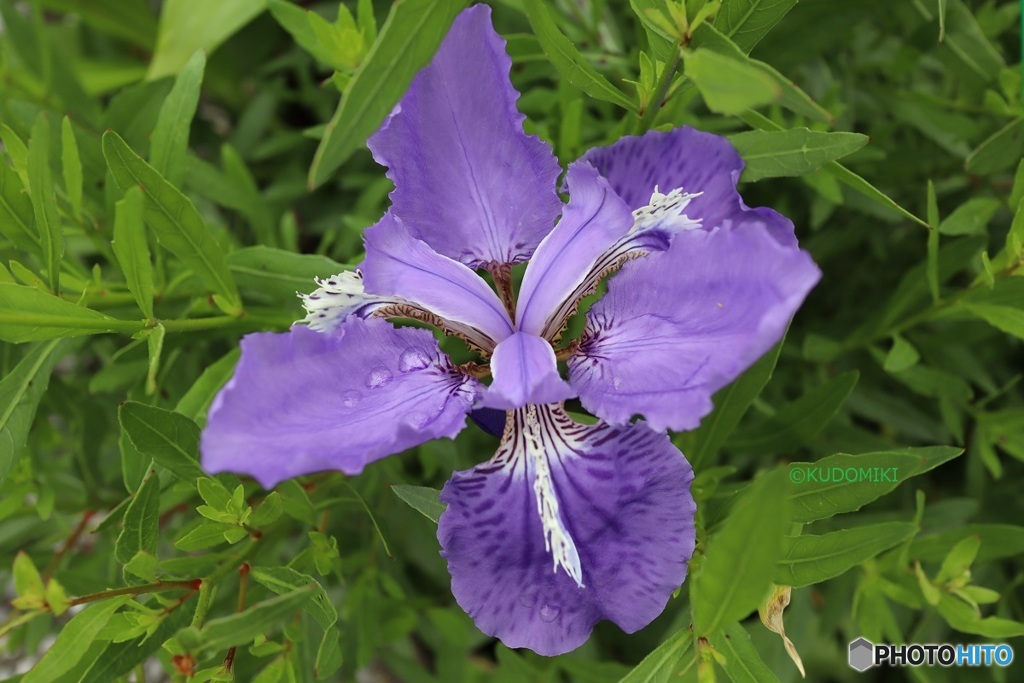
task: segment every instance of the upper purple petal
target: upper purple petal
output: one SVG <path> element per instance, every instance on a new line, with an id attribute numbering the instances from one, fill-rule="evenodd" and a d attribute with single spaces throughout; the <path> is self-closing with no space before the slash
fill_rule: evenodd
<path id="1" fill-rule="evenodd" d="M 795 246 L 794 226 L 790 220 L 769 208 L 750 209 L 743 202 L 735 187 L 745 163 L 736 150 L 724 137 L 683 126 L 666 132 L 650 131 L 641 136 L 625 136 L 609 146 L 594 148 L 586 152 L 580 159 L 590 162 L 610 183 L 612 187 L 631 209 L 635 210 L 648 204 L 656 186 L 664 194 L 675 188 L 683 188 L 686 192 L 702 194 L 692 200 L 686 212 L 689 217 L 701 220 L 704 230 L 752 220 L 762 221 L 774 238 L 784 245 Z"/>
<path id="2" fill-rule="evenodd" d="M 267 488 L 285 479 L 321 470 L 337 470 L 357 475 L 367 463 L 438 437 L 454 437 L 464 426 L 478 387 L 475 381 L 454 371 L 429 330 L 395 327 L 383 320 L 351 318 L 327 335 L 297 325 L 288 332 L 248 334 L 241 342 L 242 353 L 234 375 L 213 401 L 200 445 L 203 467 L 212 473 L 228 471 L 251 475 Z"/>
<path id="3" fill-rule="evenodd" d="M 516 332 L 498 344 L 491 358 L 490 365 L 494 380 L 482 396 L 481 406 L 508 410 L 521 407 L 529 403 L 539 404 L 556 403 L 576 396 L 570 386 L 559 376 L 554 352 L 549 342 L 540 337 L 522 332 Z"/>
<path id="4" fill-rule="evenodd" d="M 517 303 L 516 324 L 518 329 L 536 335 L 543 335 L 548 321 L 585 278 L 595 262 L 607 249 L 629 230 L 633 222 L 630 208 L 611 190 L 609 184 L 588 163 L 574 162 L 569 168 L 566 181 L 572 196 L 556 228 L 544 238 L 530 262 L 524 275 Z"/>
<path id="5" fill-rule="evenodd" d="M 496 343 L 512 332 L 512 324 L 499 298 L 481 277 L 464 265 L 434 251 L 424 241 L 414 238 L 406 229 L 406 225 L 388 211 L 378 223 L 365 232 L 366 257 L 363 266 L 363 280 L 366 291 L 371 294 L 401 297 L 419 304 L 447 320 L 465 324 L 482 332 Z"/>
<path id="6" fill-rule="evenodd" d="M 559 408 L 531 406 L 512 413 L 513 424 L 494 459 L 473 469 L 455 473 L 442 491 L 441 501 L 447 504 L 437 532 L 452 578 L 452 590 L 458 602 L 483 632 L 498 638 L 509 648 L 525 647 L 543 655 L 559 655 L 581 646 L 598 620 L 609 619 L 629 633 L 644 627 L 662 612 L 672 594 L 684 580 L 695 543 L 694 519 L 695 505 L 689 491 L 693 476 L 689 464 L 664 433 L 657 433 L 641 423 L 616 428 L 603 423 L 588 427 L 574 422 Z M 537 505 L 540 501 L 548 510 L 546 527 Z M 552 550 L 557 551 L 564 562 L 554 561 Z M 572 565 L 575 579 L 564 567 Z"/>
<path id="7" fill-rule="evenodd" d="M 781 338 L 793 315 L 821 274 L 807 253 L 781 245 L 759 221 L 729 229 L 684 231 L 676 234 L 669 250 L 628 262 L 610 282 L 608 293 L 590 309 L 580 352 L 569 360 L 570 380 L 587 410 L 614 424 L 627 423 L 634 414 L 642 414 L 654 429 L 692 430 L 712 408 L 711 395 L 734 379 Z"/>
<path id="8" fill-rule="evenodd" d="M 524 116 L 515 108 L 518 96 L 509 79 L 511 60 L 504 48 L 506 42 L 493 30 L 487 5 L 477 5 L 460 13 L 431 63 L 416 76 L 409 89 L 383 127 L 367 142 L 376 160 L 386 166 L 396 188 L 391 195 L 394 211 L 407 224 L 412 234 L 443 254 L 473 267 L 491 262 L 514 263 L 526 260 L 552 227 L 561 205 L 554 186 L 561 170 L 549 146 L 535 136 L 527 136 L 523 130 Z"/>

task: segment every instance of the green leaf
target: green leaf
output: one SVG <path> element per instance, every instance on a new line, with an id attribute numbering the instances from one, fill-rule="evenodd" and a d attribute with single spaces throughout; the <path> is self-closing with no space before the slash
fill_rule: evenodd
<path id="1" fill-rule="evenodd" d="M 202 650 L 209 652 L 215 652 L 252 641 L 255 637 L 269 633 L 281 627 L 293 615 L 315 596 L 320 586 L 314 582 L 278 596 L 258 603 L 239 613 L 209 621 L 200 632 Z"/>
<path id="2" fill-rule="evenodd" d="M 699 48 L 685 56 L 685 72 L 687 77 L 693 81 L 703 97 L 706 104 L 711 111 L 727 115 L 738 114 L 748 109 L 776 101 L 782 94 L 782 89 L 771 75 L 751 64 L 704 48 Z"/>
<path id="3" fill-rule="evenodd" d="M 693 632 L 688 628 L 682 628 L 677 630 L 651 652 L 633 669 L 621 679 L 618 683 L 665 683 L 669 681 L 683 655 L 688 651 L 693 644 Z"/>
<path id="4" fill-rule="evenodd" d="M 177 632 L 188 625 L 191 612 L 186 609 L 178 609 L 162 619 L 152 634 L 145 634 L 135 639 L 108 645 L 94 661 L 79 683 L 108 683 L 126 675 L 143 662 L 157 653 L 163 645 Z"/>
<path id="5" fill-rule="evenodd" d="M 785 543 L 785 550 L 775 572 L 775 583 L 797 587 L 818 583 L 842 574 L 853 567 L 910 538 L 917 532 L 917 525 L 905 522 L 889 522 L 837 531 L 820 535 L 804 535 L 788 538 Z"/>
<path id="6" fill-rule="evenodd" d="M 998 51 L 985 35 L 970 9 L 960 0 L 949 0 L 947 11 L 948 28 L 943 46 L 951 52 L 966 68 L 972 77 L 985 83 L 995 79 L 1005 63 Z"/>
<path id="7" fill-rule="evenodd" d="M 963 539 L 953 546 L 949 553 L 943 561 L 935 580 L 937 584 L 961 577 L 966 573 L 977 558 L 981 543 L 980 536 L 972 535 Z"/>
<path id="8" fill-rule="evenodd" d="M 151 553 L 144 551 L 138 551 L 124 566 L 125 571 L 130 573 L 146 581 L 155 582 L 158 577 L 159 560 Z"/>
<path id="9" fill-rule="evenodd" d="M 968 200 L 956 208 L 946 219 L 941 222 L 940 230 L 943 235 L 967 235 L 982 234 L 986 226 L 1001 206 L 1000 199 L 976 197 Z"/>
<path id="10" fill-rule="evenodd" d="M 790 522 L 789 495 L 784 470 L 779 469 L 762 475 L 740 493 L 736 505 L 717 531 L 707 540 L 706 555 L 691 583 L 694 633 L 698 635 L 708 635 L 756 610 L 770 589 L 774 569 L 781 556 L 783 535 Z"/>
<path id="11" fill-rule="evenodd" d="M 8 283 L 0 283 L 0 340 L 15 343 L 52 339 L 108 332 L 123 332 L 134 333 L 143 326 L 137 322 L 118 320 L 92 310 L 81 307 L 33 287 Z"/>
<path id="12" fill-rule="evenodd" d="M 796 485 L 791 498 L 794 522 L 806 523 L 857 510 L 889 492 L 908 479 L 933 469 L 962 454 L 964 449 L 952 447 L 934 446 L 875 452 L 857 455 L 837 454 L 823 458 L 813 463 L 794 463 L 790 465 L 790 480 Z M 838 482 L 832 473 L 835 468 L 843 472 L 851 468 L 873 473 L 874 481 L 870 477 L 862 478 L 856 483 L 850 483 L 843 477 Z M 828 481 L 821 481 L 820 475 L 817 481 L 809 481 L 807 475 L 810 470 L 828 473 Z M 798 478 L 793 475 L 794 469 L 800 469 L 804 474 Z M 890 481 L 889 473 L 897 481 Z"/>
<path id="13" fill-rule="evenodd" d="M 241 249 L 228 255 L 228 264 L 239 285 L 280 302 L 291 302 L 298 308 L 297 292 L 309 292 L 316 288 L 314 277 L 327 277 L 349 270 L 351 266 L 339 263 L 325 256 L 310 254 L 301 254 L 260 245 Z"/>
<path id="14" fill-rule="evenodd" d="M 402 500 L 436 524 L 444 511 L 446 506 L 439 501 L 440 491 L 427 487 L 407 485 L 391 485 L 392 489 Z"/>
<path id="15" fill-rule="evenodd" d="M 250 522 L 253 527 L 260 528 L 272 524 L 279 518 L 283 511 L 283 505 L 280 494 L 275 491 L 269 494 L 254 510 Z"/>
<path id="16" fill-rule="evenodd" d="M 70 118 L 66 115 L 62 121 L 62 166 L 65 189 L 68 195 L 74 217 L 79 220 L 82 210 L 83 184 L 83 170 L 77 143 Z"/>
<path id="17" fill-rule="evenodd" d="M 726 444 L 731 449 L 744 452 L 777 453 L 791 449 L 808 442 L 828 424 L 852 392 L 859 378 L 858 371 L 851 371 L 832 378 L 823 385 L 808 392 L 800 398 L 781 407 L 776 414 L 760 422 L 736 431 Z"/>
<path id="18" fill-rule="evenodd" d="M 919 354 L 915 347 L 903 337 L 897 334 L 893 338 L 893 345 L 886 356 L 883 367 L 888 372 L 893 373 L 905 370 L 917 364 L 920 358 Z"/>
<path id="19" fill-rule="evenodd" d="M 157 383 L 157 376 L 159 371 L 164 339 L 166 334 L 166 330 L 163 324 L 158 324 L 149 330 L 147 338 L 148 362 L 146 384 L 146 391 L 147 395 L 152 395 L 156 393 L 158 388 Z"/>
<path id="20" fill-rule="evenodd" d="M 1009 123 L 986 139 L 970 153 L 965 162 L 965 169 L 972 174 L 989 175 L 1001 172 L 1019 163 L 1024 153 L 1024 118 L 1019 117 Z"/>
<path id="21" fill-rule="evenodd" d="M 939 562 L 944 560 L 951 548 L 968 537 L 976 536 L 980 541 L 980 547 L 975 562 L 982 563 L 1018 555 L 1024 553 L 1024 527 L 1005 524 L 971 524 L 962 527 L 934 534 L 918 537 L 910 544 L 909 557 L 925 562 Z"/>
<path id="22" fill-rule="evenodd" d="M 747 53 L 795 6 L 798 0 L 725 0 L 715 18 L 715 25 L 717 29 L 730 38 Z"/>
<path id="23" fill-rule="evenodd" d="M 309 613 L 323 629 L 331 627 L 337 622 L 338 614 L 336 609 L 323 587 L 311 576 L 286 567 L 252 567 L 251 574 L 253 579 L 273 592 L 279 595 L 286 594 L 294 590 L 313 586 L 315 593 L 310 602 L 305 604 L 303 609 Z"/>
<path id="24" fill-rule="evenodd" d="M 22 683 L 52 683 L 79 663 L 94 644 L 95 639 L 110 618 L 131 597 L 122 596 L 104 600 L 89 606 L 78 614 L 59 631 L 56 639 L 40 660 L 22 679 Z"/>
<path id="25" fill-rule="evenodd" d="M 48 116 L 43 112 L 36 119 L 32 129 L 28 155 L 28 171 L 30 196 L 32 205 L 50 290 L 55 293 L 59 293 L 60 266 L 64 251 L 63 231 L 56 206 L 56 201 L 50 165 L 50 128 Z"/>
<path id="26" fill-rule="evenodd" d="M 356 150 L 363 146 L 368 136 L 376 130 L 408 88 L 414 76 L 433 56 L 456 15 L 468 4 L 468 0 L 406 0 L 394 5 L 377 39 L 346 88 L 340 104 L 326 129 L 309 172 L 308 184 L 311 190 L 320 185 Z"/>
<path id="27" fill-rule="evenodd" d="M 23 550 L 16 553 L 12 570 L 16 595 L 18 599 L 16 606 L 21 609 L 37 608 L 41 607 L 45 599 L 45 586 L 40 574 L 30 556 Z"/>
<path id="28" fill-rule="evenodd" d="M 868 137 L 857 133 L 812 131 L 806 128 L 797 128 L 784 131 L 750 131 L 729 136 L 730 141 L 747 163 L 741 179 L 749 182 L 772 177 L 797 176 L 809 173 L 828 163 L 858 150 L 868 142 Z"/>
<path id="29" fill-rule="evenodd" d="M 836 161 L 831 161 L 824 167 L 825 171 L 858 193 L 879 205 L 900 215 L 926 228 L 930 227 L 928 223 L 908 211 L 887 195 L 879 190 L 861 176 L 848 169 Z M 746 111 L 739 117 L 754 129 L 765 131 L 780 132 L 785 130 L 782 126 L 755 111 Z"/>
<path id="30" fill-rule="evenodd" d="M 766 665 L 751 642 L 750 636 L 744 627 L 738 623 L 727 624 L 720 632 L 709 637 L 709 642 L 725 661 L 720 663 L 731 681 L 735 683 L 750 683 L 775 682 L 779 680 L 771 668 Z"/>
<path id="31" fill-rule="evenodd" d="M 180 479 L 194 485 L 200 477 L 206 476 L 198 463 L 198 446 L 200 430 L 196 423 L 182 414 L 133 401 L 127 401 L 119 407 L 119 421 L 132 443 L 142 455 L 149 457 Z"/>
<path id="32" fill-rule="evenodd" d="M 535 34 L 547 58 L 566 80 L 575 87 L 594 98 L 610 102 L 632 112 L 637 112 L 637 105 L 588 63 L 573 44 L 559 29 L 551 15 L 551 10 L 541 0 L 524 0 L 523 6 Z"/>
<path id="33" fill-rule="evenodd" d="M 205 420 L 206 413 L 216 394 L 231 377 L 240 355 L 240 349 L 235 348 L 207 367 L 200 376 L 178 402 L 175 411 L 201 423 Z"/>
<path id="34" fill-rule="evenodd" d="M 190 128 L 198 105 L 206 61 L 205 53 L 200 50 L 192 55 L 177 77 L 174 85 L 160 109 L 156 124 L 151 137 L 150 162 L 154 170 L 174 186 L 179 186 L 184 175 Z"/>
<path id="35" fill-rule="evenodd" d="M 239 293 L 228 270 L 223 251 L 192 202 L 131 150 L 125 142 L 113 131 L 107 131 L 103 136 L 103 152 L 111 171 L 122 190 L 127 191 L 130 187 L 140 185 L 144 188 L 146 197 L 145 219 L 156 234 L 159 241 L 185 263 L 215 292 L 223 296 L 229 305 L 236 307 L 240 305 Z"/>
<path id="36" fill-rule="evenodd" d="M 0 485 L 4 482 L 25 447 L 27 439 L 40 399 L 46 391 L 53 368 L 68 349 L 67 343 L 55 340 L 35 346 L 19 361 L 17 365 L 0 380 Z"/>
<path id="37" fill-rule="evenodd" d="M 9 239 L 14 246 L 23 251 L 34 252 L 40 247 L 34 223 L 33 206 L 16 171 L 0 156 L 0 234 Z"/>
<path id="38" fill-rule="evenodd" d="M 991 617 L 983 618 L 963 601 L 947 593 L 942 593 L 937 607 L 938 611 L 948 624 L 958 631 L 965 633 L 980 635 L 988 638 L 1004 640 L 1010 638 L 1024 636 L 1024 623 L 998 617 Z"/>
<path id="39" fill-rule="evenodd" d="M 1024 278 L 1012 277 L 999 279 L 991 289 L 986 288 L 977 290 L 958 302 L 963 309 L 983 319 L 995 327 L 1024 340 Z"/>
<path id="40" fill-rule="evenodd" d="M 237 530 L 236 526 L 227 523 L 208 520 L 204 520 L 184 533 L 173 543 L 177 549 L 187 552 L 198 551 L 226 543 L 228 539 L 225 534 Z"/>
<path id="41" fill-rule="evenodd" d="M 779 92 L 777 103 L 798 114 L 826 123 L 831 123 L 833 119 L 832 115 L 792 81 L 769 64 L 751 58 L 734 42 L 719 31 L 713 24 L 703 23 L 693 34 L 691 46 L 695 48 L 705 48 L 742 63 L 764 74 L 773 81 Z"/>
<path id="42" fill-rule="evenodd" d="M 150 63 L 147 79 L 151 80 L 178 73 L 195 53 L 201 50 L 209 53 L 266 9 L 263 0 L 219 0 L 212 2 L 205 0 L 166 0 L 162 6 L 156 50 Z"/>
<path id="43" fill-rule="evenodd" d="M 703 420 L 699 428 L 685 436 L 686 446 L 684 450 L 695 469 L 699 471 L 705 465 L 712 462 L 722 445 L 731 434 L 751 404 L 771 378 L 784 342 L 783 339 L 730 385 L 715 394 L 713 401 L 715 408 L 711 414 Z"/>
<path id="44" fill-rule="evenodd" d="M 114 554 L 119 563 L 126 564 L 140 551 L 155 556 L 157 546 L 160 493 L 159 477 L 155 476 L 155 472 L 151 471 L 145 478 L 141 487 L 135 494 L 124 515 L 122 530 L 116 540 Z"/>

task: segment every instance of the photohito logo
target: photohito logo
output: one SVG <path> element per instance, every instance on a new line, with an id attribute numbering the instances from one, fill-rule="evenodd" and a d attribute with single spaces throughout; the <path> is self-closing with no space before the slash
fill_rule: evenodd
<path id="1" fill-rule="evenodd" d="M 1014 656 L 1013 648 L 1006 644 L 912 644 L 900 645 L 882 644 L 876 645 L 861 636 L 849 644 L 848 664 L 852 668 L 862 673 L 873 666 L 885 665 L 894 667 L 899 666 L 932 666 L 937 664 L 945 667 L 956 666 L 995 666 L 1006 667 L 1012 663 Z"/>

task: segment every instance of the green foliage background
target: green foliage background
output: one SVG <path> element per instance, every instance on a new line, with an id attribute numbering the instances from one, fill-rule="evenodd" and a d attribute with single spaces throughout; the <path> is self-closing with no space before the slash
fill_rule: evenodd
<path id="1" fill-rule="evenodd" d="M 344 680 L 461 681 L 794 681 L 800 676 L 781 639 L 749 615 L 787 585 L 793 587 L 784 625 L 812 680 L 855 680 L 845 649 L 859 635 L 876 642 L 1012 642 L 1019 654 L 1011 669 L 904 669 L 893 676 L 920 681 L 1024 680 L 1024 570 L 1024 392 L 1020 384 L 1024 355 L 1024 183 L 1019 4 L 1008 0 L 686 0 L 493 1 L 496 27 L 507 39 L 528 128 L 551 142 L 563 163 L 625 134 L 685 124 L 728 135 L 748 161 L 741 188 L 748 205 L 770 205 L 790 216 L 824 274 L 781 345 L 716 397 L 716 410 L 698 430 L 674 437 L 697 470 L 698 547 L 687 582 L 659 620 L 631 637 L 604 623 L 581 650 L 552 660 L 509 650 L 481 635 L 453 601 L 434 535 L 438 489 L 452 472 L 491 457 L 496 441 L 477 429 L 378 463 L 357 479 L 329 473 L 287 482 L 271 492 L 232 476 L 206 477 L 197 465 L 196 440 L 211 398 L 230 375 L 243 332 L 285 328 L 302 314 L 294 292 L 360 261 L 360 231 L 381 215 L 390 185 L 363 147 L 467 0 L 336 3 L 277 0 L 0 0 L 0 498 L 1 674 L 25 681 L 205 680 L 274 681 Z M 899 486 L 879 482 L 835 486 L 797 482 L 793 462 L 898 468 Z"/>

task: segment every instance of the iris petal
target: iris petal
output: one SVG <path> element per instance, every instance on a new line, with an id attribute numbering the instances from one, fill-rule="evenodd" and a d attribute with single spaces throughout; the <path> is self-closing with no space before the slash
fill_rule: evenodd
<path id="1" fill-rule="evenodd" d="M 517 328 L 535 335 L 546 336 L 549 321 L 562 304 L 582 282 L 597 260 L 606 250 L 629 230 L 633 222 L 630 210 L 591 165 L 577 162 L 569 166 L 567 181 L 571 194 L 571 199 L 555 229 L 542 241 L 530 262 L 524 275 L 517 307 Z"/>
<path id="2" fill-rule="evenodd" d="M 614 424 L 626 424 L 635 414 L 642 414 L 654 429 L 693 429 L 712 408 L 711 395 L 734 379 L 781 338 L 793 315 L 821 274 L 807 253 L 780 244 L 770 235 L 767 227 L 758 222 L 715 231 L 693 230 L 675 234 L 670 249 L 628 262 L 610 282 L 608 293 L 590 309 L 580 351 L 569 360 L 570 380 L 587 410 Z"/>
<path id="3" fill-rule="evenodd" d="M 430 331 L 411 328 L 396 329 L 385 320 L 349 318 L 333 333 L 323 334 L 298 325 L 285 334 L 257 333 L 243 337 L 241 357 L 233 377 L 214 400 L 201 441 L 202 464 L 208 472 L 229 471 L 251 475 L 267 488 L 284 479 L 321 470 L 337 470 L 356 475 L 368 463 L 435 438 L 455 436 L 464 426 L 478 387 L 477 382 L 454 371 Z"/>
<path id="4" fill-rule="evenodd" d="M 399 297 L 418 304 L 434 313 L 457 329 L 467 330 L 469 340 L 487 350 L 512 332 L 512 324 L 498 297 L 483 279 L 466 266 L 434 251 L 424 242 L 411 236 L 403 223 L 389 210 L 380 221 L 365 232 L 366 256 L 363 266 L 363 275 L 367 291 L 373 294 Z"/>
<path id="5" fill-rule="evenodd" d="M 508 647 L 526 647 L 544 655 L 558 655 L 582 645 L 599 619 L 609 619 L 629 633 L 641 629 L 662 612 L 673 592 L 683 582 L 694 546 L 694 503 L 689 492 L 693 470 L 665 434 L 656 433 L 641 423 L 621 427 L 576 424 L 560 407 L 530 406 L 511 413 L 513 422 L 494 459 L 471 470 L 455 473 L 442 492 L 441 499 L 447 506 L 438 526 L 438 537 L 452 577 L 452 590 L 457 600 L 484 633 L 500 638 Z M 537 491 L 539 482 L 557 500 L 557 519 L 575 549 L 580 569 L 579 583 L 553 555 L 561 546 L 537 505 L 547 505 Z"/>
<path id="6" fill-rule="evenodd" d="M 426 242 L 436 251 L 475 268 L 490 263 L 517 263 L 526 259 L 552 227 L 561 207 L 554 185 L 561 170 L 549 146 L 537 137 L 523 133 L 523 115 L 515 108 L 518 96 L 509 79 L 511 64 L 503 39 L 491 27 L 489 6 L 478 5 L 460 13 L 431 63 L 416 76 L 407 92 L 383 127 L 367 142 L 376 160 L 389 168 L 388 175 L 396 186 L 391 196 L 394 211 L 408 225 L 413 236 Z"/>
<path id="7" fill-rule="evenodd" d="M 575 396 L 573 390 L 559 375 L 554 351 L 547 341 L 537 336 L 521 332 L 517 332 L 501 342 L 496 348 L 490 362 L 494 380 L 483 395 L 481 405 L 488 408 L 515 409 L 530 403 L 555 403 Z"/>
<path id="8" fill-rule="evenodd" d="M 796 246 L 793 223 L 770 208 L 747 208 L 736 189 L 737 182 L 744 165 L 742 158 L 724 137 L 683 126 L 666 132 L 650 131 L 641 136 L 625 136 L 609 146 L 590 149 L 580 158 L 590 163 L 609 181 L 613 189 L 633 211 L 648 205 L 656 186 L 664 193 L 681 188 L 686 192 L 701 194 L 693 199 L 685 211 L 689 217 L 700 220 L 704 229 L 708 230 L 723 226 L 728 222 L 737 223 L 758 220 L 765 224 L 773 237 L 784 245 Z"/>

